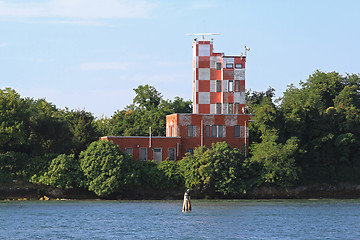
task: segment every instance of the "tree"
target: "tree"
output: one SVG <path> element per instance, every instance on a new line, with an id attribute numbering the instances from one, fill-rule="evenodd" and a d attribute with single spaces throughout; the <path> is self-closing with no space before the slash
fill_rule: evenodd
<path id="1" fill-rule="evenodd" d="M 122 152 L 119 147 L 110 141 L 100 141 L 100 140 L 90 144 L 88 148 L 80 153 L 80 165 L 86 179 L 85 183 L 89 190 L 94 192 L 100 196 L 107 196 L 119 190 L 123 186 L 135 183 L 134 182 L 134 177 L 132 173 L 134 162 L 128 154 Z"/>
<path id="2" fill-rule="evenodd" d="M 296 152 L 298 149 L 298 142 L 296 138 L 291 138 L 284 144 L 275 143 L 278 137 L 275 131 L 267 131 L 262 137 L 262 142 L 254 145 L 252 150 L 252 154 L 251 161 L 259 163 L 262 165 L 262 171 L 261 175 L 263 183 L 273 183 L 282 187 L 288 187 L 293 185 L 298 179 L 298 170 L 296 166 L 295 157 Z"/>
<path id="3" fill-rule="evenodd" d="M 150 110 L 157 109 L 160 104 L 162 100 L 162 94 L 155 89 L 156 88 L 147 84 L 145 85 L 140 85 L 136 88 L 134 90 L 136 94 L 135 98 L 133 100 L 133 105 L 132 105 L 127 108 L 132 109 L 143 109 Z"/>
<path id="4" fill-rule="evenodd" d="M 190 100 L 186 101 L 182 100 L 184 99 L 177 96 L 176 96 L 174 100 L 173 101 L 169 101 L 170 107 L 172 110 L 173 108 L 174 113 L 192 113 L 192 102 Z"/>
<path id="5" fill-rule="evenodd" d="M 358 114 L 360 109 L 359 102 L 359 87 L 360 81 L 359 76 L 352 74 L 353 75 L 342 76 L 335 72 L 331 72 L 327 73 L 319 71 L 315 71 L 306 81 L 300 83 L 300 88 L 290 86 L 286 91 L 281 101 L 280 110 L 283 121 L 283 127 L 279 129 L 279 136 L 282 136 L 282 143 L 294 136 L 299 140 L 299 148 L 304 150 L 304 154 L 298 155 L 296 161 L 303 171 L 303 179 L 309 182 L 330 182 L 335 183 L 342 180 L 338 169 L 348 168 L 349 169 L 360 166 L 360 162 L 358 157 L 360 142 L 358 137 L 360 133 Z"/>
<path id="6" fill-rule="evenodd" d="M 0 152 L 15 151 L 21 151 L 26 144 L 28 144 L 28 137 L 29 133 L 27 127 L 27 121 L 29 117 L 28 106 L 24 99 L 22 99 L 18 93 L 14 90 L 10 88 L 5 89 L 0 91 Z"/>
<path id="7" fill-rule="evenodd" d="M 37 156 L 49 153 L 54 153 L 61 154 L 65 153 L 69 155 L 71 147 L 71 138 L 72 138 L 68 123 L 64 120 L 63 112 L 59 110 L 56 106 L 42 99 L 35 100 L 31 99 L 27 99 L 30 106 L 31 115 L 29 120 L 29 124 L 30 134 L 29 139 L 31 143 L 31 154 Z"/>
<path id="8" fill-rule="evenodd" d="M 72 143 L 71 152 L 77 156 L 81 151 L 86 149 L 89 144 L 98 139 L 99 135 L 96 128 L 94 116 L 91 113 L 84 110 L 70 110 L 66 109 L 64 116 L 69 126 L 69 128 L 72 138 Z"/>

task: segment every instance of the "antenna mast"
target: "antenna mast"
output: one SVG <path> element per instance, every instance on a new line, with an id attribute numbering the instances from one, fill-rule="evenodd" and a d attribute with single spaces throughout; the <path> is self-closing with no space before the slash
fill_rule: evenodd
<path id="1" fill-rule="evenodd" d="M 201 36 L 201 40 L 203 41 L 205 40 L 205 36 L 214 35 L 220 35 L 220 33 L 189 33 L 191 34 L 187 34 L 185 35 L 197 36 Z"/>

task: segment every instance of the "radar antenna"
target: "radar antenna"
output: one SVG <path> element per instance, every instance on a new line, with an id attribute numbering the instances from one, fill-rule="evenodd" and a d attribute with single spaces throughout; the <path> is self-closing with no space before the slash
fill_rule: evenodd
<path id="1" fill-rule="evenodd" d="M 185 35 L 197 36 L 201 36 L 201 40 L 203 41 L 205 40 L 205 36 L 214 35 L 220 35 L 220 33 L 189 33 L 191 34 L 187 34 Z"/>

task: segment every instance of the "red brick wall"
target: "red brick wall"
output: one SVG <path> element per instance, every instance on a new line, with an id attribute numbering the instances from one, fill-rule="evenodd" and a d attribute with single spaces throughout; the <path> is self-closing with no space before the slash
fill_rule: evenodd
<path id="1" fill-rule="evenodd" d="M 167 121 L 171 120 L 177 123 L 177 127 L 175 127 L 179 129 L 179 135 L 177 135 L 181 137 L 181 155 L 184 156 L 187 148 L 194 148 L 200 146 L 203 138 L 203 145 L 210 149 L 212 143 L 221 142 L 225 141 L 233 147 L 235 148 L 244 149 L 245 144 L 248 144 L 248 137 L 245 135 L 248 128 L 251 115 L 243 114 L 230 115 L 194 114 L 174 114 L 167 117 Z M 225 126 L 225 137 L 211 137 L 211 127 L 210 130 L 210 137 L 205 137 L 205 125 L 220 125 Z M 240 137 L 234 137 L 234 125 L 241 125 L 244 134 Z M 187 137 L 187 125 L 194 125 L 194 137 Z M 201 121 L 203 121 L 203 126 L 201 125 Z"/>
<path id="2" fill-rule="evenodd" d="M 101 140 L 108 140 L 113 142 L 119 146 L 121 150 L 125 152 L 125 148 L 133 148 L 133 159 L 139 161 L 139 148 L 147 148 L 147 152 L 148 160 L 153 160 L 153 148 L 162 148 L 162 161 L 166 160 L 168 156 L 168 148 L 175 148 L 175 154 L 176 160 L 181 159 L 181 155 L 177 148 L 180 147 L 181 139 L 177 137 L 152 137 L 151 144 L 151 148 L 149 145 L 149 137 L 128 137 L 106 136 L 101 138 Z"/>

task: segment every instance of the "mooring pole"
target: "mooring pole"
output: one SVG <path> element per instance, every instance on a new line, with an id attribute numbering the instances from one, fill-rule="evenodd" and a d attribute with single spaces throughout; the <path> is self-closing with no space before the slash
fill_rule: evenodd
<path id="1" fill-rule="evenodd" d="M 182 212 L 186 212 L 191 211 L 191 202 L 190 197 L 191 199 L 189 192 L 190 192 L 189 188 L 184 194 L 184 199 L 183 203 Z"/>

